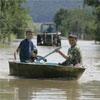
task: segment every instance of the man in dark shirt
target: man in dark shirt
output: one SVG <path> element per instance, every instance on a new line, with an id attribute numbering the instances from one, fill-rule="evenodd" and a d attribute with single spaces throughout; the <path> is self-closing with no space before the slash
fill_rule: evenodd
<path id="1" fill-rule="evenodd" d="M 51 25 L 50 24 L 47 30 L 48 33 L 52 33 L 53 31 L 53 29 Z"/>
<path id="2" fill-rule="evenodd" d="M 32 62 L 33 58 L 33 56 L 36 56 L 37 54 L 37 50 L 35 46 L 34 45 L 31 40 L 32 40 L 34 33 L 30 30 L 26 32 L 26 39 L 22 40 L 18 47 L 14 53 L 14 59 L 16 62 L 17 58 L 17 56 L 19 52 L 19 57 L 21 62 Z"/>

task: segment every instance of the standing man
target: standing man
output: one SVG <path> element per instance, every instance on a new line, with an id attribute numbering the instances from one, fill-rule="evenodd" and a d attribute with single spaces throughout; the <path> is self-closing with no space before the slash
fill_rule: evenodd
<path id="1" fill-rule="evenodd" d="M 77 36 L 72 34 L 71 35 L 70 34 L 68 38 L 69 42 L 70 46 L 71 46 L 68 50 L 68 54 L 66 55 L 62 52 L 60 50 L 56 50 L 56 52 L 63 56 L 66 60 L 62 63 L 60 64 L 63 65 L 71 65 L 75 66 L 77 64 L 82 64 L 82 55 L 80 49 L 77 45 Z"/>
<path id="2" fill-rule="evenodd" d="M 19 57 L 21 62 L 33 62 L 31 61 L 35 59 L 33 59 L 37 54 L 37 50 L 35 46 L 34 45 L 31 40 L 32 40 L 34 34 L 35 33 L 30 30 L 26 31 L 26 39 L 22 40 L 18 47 L 14 53 L 14 59 L 16 62 L 17 58 L 17 56 L 19 52 Z"/>

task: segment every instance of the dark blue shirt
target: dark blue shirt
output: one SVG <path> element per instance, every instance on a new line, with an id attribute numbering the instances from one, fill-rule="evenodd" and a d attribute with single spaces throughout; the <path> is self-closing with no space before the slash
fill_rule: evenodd
<path id="1" fill-rule="evenodd" d="M 32 60 L 32 51 L 35 52 L 37 52 L 37 50 L 33 43 L 31 42 L 33 41 L 27 41 L 29 40 L 25 39 L 23 40 L 22 40 L 18 48 L 20 48 L 20 52 L 19 57 L 20 55 L 20 60 L 21 62 L 25 62 L 25 60 Z"/>

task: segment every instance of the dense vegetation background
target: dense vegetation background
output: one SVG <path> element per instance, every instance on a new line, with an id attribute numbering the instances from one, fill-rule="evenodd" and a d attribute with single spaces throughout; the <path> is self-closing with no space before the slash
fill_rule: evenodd
<path id="1" fill-rule="evenodd" d="M 74 34 L 76 34 L 79 38 L 84 39 L 92 39 L 94 36 L 94 30 L 93 32 L 94 26 L 95 17 L 92 13 L 92 12 L 85 9 L 84 8 L 82 9 L 79 8 L 71 10 L 61 8 L 61 9 L 55 14 L 54 21 L 57 25 L 58 30 L 62 33 L 63 36 L 66 36 L 71 33 Z"/>
<path id="2" fill-rule="evenodd" d="M 86 39 L 93 39 L 96 41 L 100 41 L 100 35 L 99 37 L 100 31 L 100 0 L 84 0 L 84 3 L 83 0 L 0 0 L 0 41 L 4 43 L 7 41 L 10 42 L 12 37 L 19 38 L 24 38 L 25 36 L 25 31 L 28 29 L 34 29 L 34 23 L 32 22 L 49 22 L 54 21 L 57 25 L 58 32 L 59 31 L 61 31 L 62 35 L 62 36 L 66 36 L 70 33 L 77 34 L 79 38 Z M 87 6 L 89 6 L 92 8 L 87 8 Z"/>
<path id="3" fill-rule="evenodd" d="M 94 39 L 95 41 L 99 41 L 100 43 L 100 0 L 84 0 L 84 3 L 87 5 L 92 7 L 93 9 L 93 15 L 96 17 L 94 26 L 92 27 L 96 27 L 94 29 Z"/>
<path id="4" fill-rule="evenodd" d="M 27 9 L 23 7 L 22 8 L 22 4 L 26 2 L 26 0 L 0 0 L 0 41 L 4 43 L 6 42 L 10 42 L 11 41 L 11 37 L 22 38 L 25 36 L 25 31 L 29 28 L 33 28 L 33 22 L 31 16 L 30 18 L 30 14 L 29 14 Z"/>

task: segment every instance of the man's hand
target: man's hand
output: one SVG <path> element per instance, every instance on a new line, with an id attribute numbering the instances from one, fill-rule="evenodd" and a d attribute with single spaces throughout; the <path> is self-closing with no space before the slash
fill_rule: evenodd
<path id="1" fill-rule="evenodd" d="M 55 48 L 55 52 L 60 53 L 60 50 L 56 49 Z"/>
<path id="2" fill-rule="evenodd" d="M 55 52 L 59 53 L 61 55 L 66 59 L 70 58 L 69 57 L 69 55 L 65 55 L 64 53 L 57 49 L 55 49 Z"/>
<path id="3" fill-rule="evenodd" d="M 35 57 L 37 57 L 37 54 L 33 52 L 32 51 L 32 56 Z"/>

